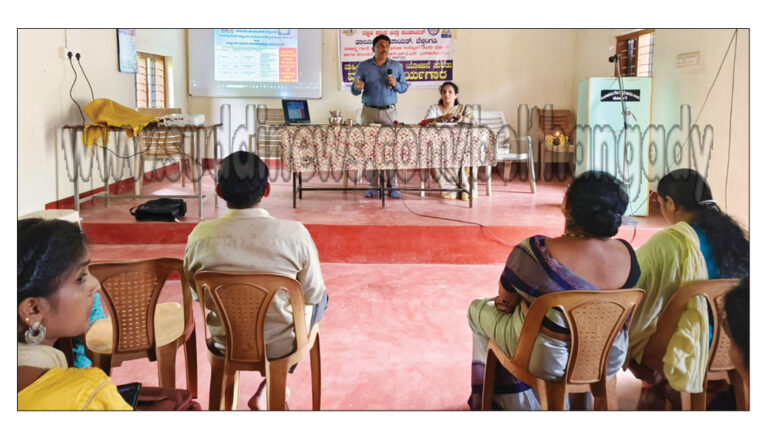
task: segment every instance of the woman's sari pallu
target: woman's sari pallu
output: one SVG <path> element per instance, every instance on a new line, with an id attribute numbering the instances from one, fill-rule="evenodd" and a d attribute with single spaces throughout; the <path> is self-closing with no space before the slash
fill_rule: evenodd
<path id="1" fill-rule="evenodd" d="M 468 318 L 473 334 L 473 356 L 471 380 L 472 392 L 469 402 L 471 409 L 479 409 L 482 393 L 482 388 L 488 342 L 491 338 L 509 358 L 514 353 L 528 307 L 536 298 L 547 293 L 574 290 L 601 290 L 574 274 L 552 257 L 544 244 L 546 237 L 536 235 L 518 244 L 509 256 L 500 280 L 504 289 L 511 293 L 516 292 L 523 298 L 511 314 L 496 310 L 493 298 L 479 299 L 472 302 L 469 309 Z M 547 312 L 542 325 L 549 333 L 540 333 L 534 345 L 529 370 L 538 377 L 547 381 L 556 381 L 564 376 L 569 352 L 569 331 L 562 313 L 552 309 Z M 506 410 L 539 410 L 540 406 L 534 390 L 518 380 L 499 365 L 497 373 L 494 407 Z M 628 337 L 626 325 L 616 338 L 609 356 L 607 370 L 609 375 L 615 374 L 623 364 L 627 351 Z M 622 241 L 629 250 L 632 258 L 632 268 L 623 289 L 634 287 L 639 275 L 639 268 L 631 246 L 626 242 Z M 568 409 L 567 399 L 564 405 Z"/>
<path id="2" fill-rule="evenodd" d="M 638 261 L 642 271 L 637 287 L 645 290 L 646 294 L 631 319 L 629 356 L 626 361 L 627 366 L 631 360 L 641 364 L 644 350 L 649 338 L 656 331 L 659 314 L 677 290 L 691 282 L 709 279 L 706 261 L 699 247 L 699 239 L 694 229 L 687 222 L 679 222 L 656 234 L 637 250 Z M 709 350 L 709 326 L 706 299 L 701 295 L 690 300 L 678 323 L 677 328 L 671 338 L 663 359 L 665 376 L 672 388 L 678 391 L 693 393 L 702 392 Z"/>

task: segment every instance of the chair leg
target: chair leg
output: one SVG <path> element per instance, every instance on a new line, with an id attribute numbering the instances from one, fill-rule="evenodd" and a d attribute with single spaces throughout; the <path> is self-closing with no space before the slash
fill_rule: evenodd
<path id="1" fill-rule="evenodd" d="M 175 389 L 176 353 L 178 349 L 175 341 L 171 343 L 160 347 L 156 349 L 159 384 L 160 388 Z"/>
<path id="2" fill-rule="evenodd" d="M 198 386 L 197 363 L 196 332 L 193 328 L 191 335 L 184 345 L 184 353 L 186 365 L 186 380 L 187 388 L 191 393 L 193 398 L 198 398 Z"/>
<path id="3" fill-rule="evenodd" d="M 603 382 L 595 383 L 590 386 L 594 400 L 594 410 L 618 410 L 618 403 L 616 389 L 616 374 Z"/>
<path id="4" fill-rule="evenodd" d="M 237 410 L 239 398 L 239 378 L 240 372 L 236 371 L 233 373 L 224 372 L 223 385 L 224 390 L 223 393 L 223 410 Z"/>
<path id="5" fill-rule="evenodd" d="M 485 166 L 486 174 L 486 194 L 487 196 L 491 196 L 492 192 L 491 177 L 492 170 L 491 166 Z"/>
<path id="6" fill-rule="evenodd" d="M 185 187 L 186 181 L 185 172 L 187 161 L 187 159 L 182 158 L 180 161 L 180 168 L 182 184 L 182 187 Z"/>
<path id="7" fill-rule="evenodd" d="M 225 363 L 223 358 L 213 356 L 209 353 L 208 357 L 211 367 L 209 398 L 209 410 L 221 410 L 222 406 L 224 371 Z"/>
<path id="8" fill-rule="evenodd" d="M 93 353 L 93 358 L 92 362 L 94 367 L 98 367 L 99 368 L 106 373 L 107 376 L 111 376 L 111 354 Z"/>
<path id="9" fill-rule="evenodd" d="M 532 153 L 529 152 L 529 160 L 528 164 L 529 174 L 529 181 L 532 194 L 536 194 L 536 182 L 534 162 L 533 160 Z"/>
<path id="10" fill-rule="evenodd" d="M 134 179 L 134 195 L 139 195 L 141 191 L 141 187 L 143 180 L 143 173 L 144 155 L 138 155 L 134 157 L 135 161 L 134 160 L 134 165 L 136 172 L 136 179 Z"/>
<path id="11" fill-rule="evenodd" d="M 286 360 L 278 360 L 280 361 L 270 362 L 266 368 L 267 386 L 267 410 L 285 410 L 285 393 L 287 378 L 288 364 Z"/>
<path id="12" fill-rule="evenodd" d="M 736 400 L 737 410 L 749 410 L 749 391 L 744 380 L 738 372 L 735 369 L 728 371 L 729 378 L 734 390 Z"/>
<path id="13" fill-rule="evenodd" d="M 606 398 L 607 393 L 605 381 L 601 381 L 590 385 L 590 391 L 593 397 L 593 410 L 607 410 L 608 403 Z M 571 406 L 571 410 L 573 410 L 573 406 Z"/>
<path id="14" fill-rule="evenodd" d="M 618 410 L 617 380 L 617 376 L 616 375 L 606 380 L 606 400 L 607 410 L 611 411 Z"/>
<path id="15" fill-rule="evenodd" d="M 503 178 L 504 186 L 505 184 L 506 186 L 510 179 L 509 174 L 510 176 L 511 170 L 511 162 L 504 162 L 503 169 Z"/>
<path id="16" fill-rule="evenodd" d="M 705 411 L 707 403 L 707 395 L 706 389 L 701 393 L 691 393 L 691 409 L 695 411 Z"/>
<path id="17" fill-rule="evenodd" d="M 690 411 L 691 409 L 691 394 L 686 392 L 680 392 L 681 406 L 681 410 L 686 411 Z"/>
<path id="18" fill-rule="evenodd" d="M 570 403 L 570 411 L 585 411 L 589 410 L 589 393 L 585 392 L 578 393 L 573 393 L 569 394 L 568 398 Z"/>
<path id="19" fill-rule="evenodd" d="M 546 383 L 546 390 L 548 405 L 550 407 L 546 408 L 542 407 L 543 410 L 564 410 L 564 406 L 566 394 L 565 386 L 564 383 Z"/>
<path id="20" fill-rule="evenodd" d="M 488 411 L 486 410 L 491 410 L 494 396 L 496 376 L 496 373 L 498 365 L 498 359 L 493 350 L 490 347 L 487 351 L 486 363 L 483 382 L 481 404 L 481 410 Z"/>
<path id="21" fill-rule="evenodd" d="M 321 368 L 320 345 L 320 336 L 318 332 L 315 338 L 315 342 L 310 351 L 310 359 L 312 383 L 312 401 L 313 403 L 312 410 L 317 411 L 321 409 Z"/>

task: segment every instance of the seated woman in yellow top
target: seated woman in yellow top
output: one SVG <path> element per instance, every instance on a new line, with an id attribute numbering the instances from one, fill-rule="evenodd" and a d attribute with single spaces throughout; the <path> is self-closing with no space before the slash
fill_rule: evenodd
<path id="1" fill-rule="evenodd" d="M 77 226 L 68 222 L 55 220 L 28 219 L 17 222 L 17 250 L 18 350 L 18 371 L 17 384 L 18 410 L 132 410 L 131 406 L 125 402 L 108 376 L 98 368 L 68 368 L 64 353 L 52 347 L 57 338 L 79 336 L 87 331 L 90 326 L 89 318 L 93 305 L 94 294 L 100 289 L 100 283 L 87 271 L 90 258 L 84 235 Z"/>
<path id="2" fill-rule="evenodd" d="M 645 295 L 632 317 L 630 329 L 630 347 L 626 364 L 636 376 L 645 382 L 638 409 L 664 409 L 664 395 L 676 401 L 672 406 L 677 407 L 678 392 L 700 393 L 703 389 L 712 331 L 708 306 L 702 295 L 690 300 L 665 353 L 663 376 L 646 368 L 642 363 L 646 345 L 657 329 L 658 316 L 677 290 L 691 282 L 724 278 L 741 278 L 749 274 L 749 241 L 743 229 L 729 215 L 722 211 L 713 199 L 710 187 L 703 175 L 692 169 L 678 169 L 667 174 L 659 182 L 653 200 L 659 204 L 662 215 L 670 226 L 651 237 L 636 253 L 642 272 L 637 287 L 645 290 Z"/>
<path id="3" fill-rule="evenodd" d="M 430 106 L 422 122 L 423 124 L 442 123 L 456 123 L 475 124 L 476 122 L 471 110 L 465 105 L 459 103 L 458 98 L 459 89 L 457 85 L 452 82 L 445 82 L 439 87 L 441 97 L 438 103 Z M 469 168 L 432 168 L 431 175 L 439 182 L 441 189 L 455 191 L 445 191 L 441 193 L 443 198 L 450 199 L 456 199 L 456 189 L 459 188 L 463 189 L 467 192 L 462 192 L 462 200 L 468 200 L 468 194 L 469 188 L 467 176 Z M 477 190 L 473 187 L 472 192 L 473 196 L 477 196 Z"/>

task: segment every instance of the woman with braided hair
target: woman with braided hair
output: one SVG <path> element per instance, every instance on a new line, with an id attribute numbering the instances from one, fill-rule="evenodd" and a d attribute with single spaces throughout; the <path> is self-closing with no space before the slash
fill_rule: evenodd
<path id="1" fill-rule="evenodd" d="M 656 329 L 659 314 L 677 290 L 689 282 L 725 278 L 741 278 L 749 275 L 749 242 L 743 229 L 728 215 L 720 210 L 704 177 L 693 169 L 678 169 L 664 176 L 659 182 L 656 193 L 652 194 L 652 201 L 658 203 L 662 214 L 670 226 L 653 236 L 636 252 L 642 272 L 637 287 L 645 290 L 646 294 L 633 315 L 630 330 L 630 346 L 627 364 L 636 376 L 646 382 L 639 409 L 664 408 L 654 406 L 650 401 L 662 396 L 680 396 L 668 389 L 693 393 L 701 392 L 711 336 L 711 314 L 704 297 L 700 296 L 690 301 L 672 338 L 664 359 L 664 378 L 642 366 L 642 357 L 647 342 Z M 644 403 L 645 396 L 649 401 Z"/>

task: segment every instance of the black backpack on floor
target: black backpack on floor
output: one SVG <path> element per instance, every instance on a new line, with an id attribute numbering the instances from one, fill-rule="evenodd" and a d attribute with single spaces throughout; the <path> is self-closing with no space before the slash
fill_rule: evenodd
<path id="1" fill-rule="evenodd" d="M 135 217 L 137 221 L 162 221 L 173 222 L 185 216 L 187 209 L 186 203 L 181 199 L 162 198 L 149 201 L 136 207 L 130 208 L 130 213 Z"/>

